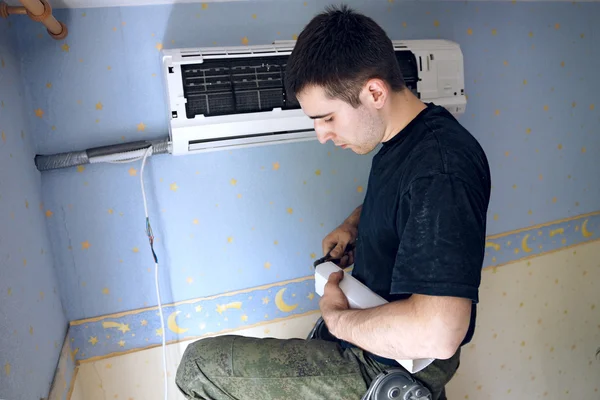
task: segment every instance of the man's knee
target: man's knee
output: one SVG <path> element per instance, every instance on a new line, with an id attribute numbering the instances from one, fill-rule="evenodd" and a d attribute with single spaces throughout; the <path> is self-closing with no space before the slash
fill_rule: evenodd
<path id="1" fill-rule="evenodd" d="M 200 398 L 194 396 L 202 391 L 206 384 L 210 382 L 212 377 L 224 377 L 231 376 L 232 370 L 231 350 L 234 336 L 220 336 L 218 337 L 205 338 L 189 344 L 185 350 L 177 370 L 175 381 L 181 392 L 190 398 Z"/>

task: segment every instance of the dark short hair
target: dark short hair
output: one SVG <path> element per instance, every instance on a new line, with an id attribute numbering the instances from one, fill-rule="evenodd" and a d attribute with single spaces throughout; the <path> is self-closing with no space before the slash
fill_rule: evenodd
<path id="1" fill-rule="evenodd" d="M 393 91 L 400 91 L 406 87 L 391 41 L 383 29 L 374 20 L 343 5 L 330 7 L 311 20 L 299 35 L 294 49 L 288 59 L 285 78 L 287 94 L 293 99 L 305 88 L 310 85 L 322 86 L 328 96 L 344 100 L 355 108 L 360 105 L 359 95 L 364 85 L 369 79 L 378 78 L 386 82 Z"/>

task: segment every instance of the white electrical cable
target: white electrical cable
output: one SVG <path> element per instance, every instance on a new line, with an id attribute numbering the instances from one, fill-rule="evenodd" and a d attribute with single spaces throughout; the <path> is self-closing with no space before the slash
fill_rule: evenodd
<path id="1" fill-rule="evenodd" d="M 166 333 L 164 323 L 164 319 L 160 294 L 158 270 L 159 266 L 157 259 L 152 248 L 153 254 L 155 261 L 155 285 L 162 330 L 162 351 L 163 361 L 164 383 L 164 399 L 168 400 L 168 380 L 167 373 L 166 350 L 166 338 L 165 340 Z M 140 173 L 140 180 L 143 198 L 146 221 L 149 236 L 152 244 L 153 239 L 151 236 L 151 232 L 149 222 L 149 218 L 146 195 L 145 192 L 143 176 L 144 169 L 147 157 L 152 155 L 152 145 L 144 151 Z M 123 160 L 119 160 L 117 161 L 123 162 Z"/>
<path id="2" fill-rule="evenodd" d="M 124 160 L 112 161 L 108 161 L 108 163 L 117 164 L 122 164 L 134 162 L 139 161 L 143 159 L 143 157 L 138 157 L 136 158 Z"/>
<path id="3" fill-rule="evenodd" d="M 145 193 L 145 188 L 144 184 L 143 175 L 144 170 L 147 157 L 152 155 L 152 146 L 149 146 L 144 152 L 142 159 L 142 162 L 140 174 L 140 180 L 143 198 L 145 215 L 146 218 L 149 218 L 148 210 L 147 205 L 147 201 Z"/>
<path id="4" fill-rule="evenodd" d="M 88 160 L 90 164 L 109 162 L 115 163 L 116 162 L 130 162 L 142 159 L 148 149 L 136 149 L 138 150 L 127 151 L 119 153 L 92 157 Z"/>

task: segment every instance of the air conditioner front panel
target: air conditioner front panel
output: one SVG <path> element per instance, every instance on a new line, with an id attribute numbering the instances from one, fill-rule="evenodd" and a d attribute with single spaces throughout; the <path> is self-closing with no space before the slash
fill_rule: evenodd
<path id="1" fill-rule="evenodd" d="M 300 109 L 299 105 L 295 98 L 290 98 L 286 94 L 284 87 L 284 74 L 288 57 L 279 55 L 269 57 L 210 59 L 200 63 L 187 64 L 181 65 L 181 76 L 184 95 L 186 99 L 186 118 L 194 118 L 199 115 L 207 116 L 230 115 L 235 115 L 243 113 L 271 111 L 276 108 L 286 109 Z"/>

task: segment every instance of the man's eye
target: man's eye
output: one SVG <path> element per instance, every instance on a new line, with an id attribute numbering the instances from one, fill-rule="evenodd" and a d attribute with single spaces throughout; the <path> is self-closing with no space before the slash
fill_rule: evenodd
<path id="1" fill-rule="evenodd" d="M 333 117 L 329 117 L 323 120 L 326 122 L 331 122 L 333 119 Z"/>

